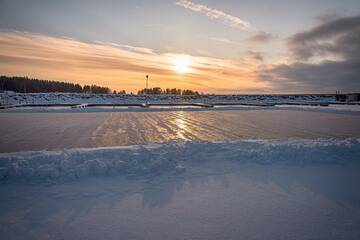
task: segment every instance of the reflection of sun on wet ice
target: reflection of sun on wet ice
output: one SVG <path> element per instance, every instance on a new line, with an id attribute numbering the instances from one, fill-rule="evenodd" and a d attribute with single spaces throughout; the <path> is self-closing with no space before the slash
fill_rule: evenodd
<path id="1" fill-rule="evenodd" d="M 185 122 L 185 117 L 184 112 L 178 112 L 176 116 L 175 121 L 174 121 L 177 127 L 175 130 L 176 132 L 177 137 L 182 140 L 189 140 L 189 138 L 185 136 L 185 135 L 187 131 L 188 130 L 186 120 Z"/>

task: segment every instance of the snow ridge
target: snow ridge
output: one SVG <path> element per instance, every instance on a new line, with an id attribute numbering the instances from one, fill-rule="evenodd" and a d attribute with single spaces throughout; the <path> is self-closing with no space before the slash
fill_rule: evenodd
<path id="1" fill-rule="evenodd" d="M 172 174 L 184 173 L 186 164 L 195 161 L 233 161 L 239 163 L 249 163 L 265 165 L 280 164 L 295 165 L 318 164 L 346 164 L 360 159 L 360 139 L 350 139 L 338 140 L 334 139 L 300 140 L 288 139 L 290 140 L 249 140 L 229 142 L 170 142 L 162 144 L 141 145 L 105 148 L 89 148 L 67 149 L 59 151 L 41 151 L 10 153 L 0 153 L 0 182 L 4 183 L 15 182 L 38 183 L 55 183 L 75 180 L 91 176 L 124 175 L 129 176 L 156 175 L 165 173 Z"/>
<path id="2" fill-rule="evenodd" d="M 117 104 L 135 104 L 147 102 L 154 103 L 203 103 L 207 104 L 214 103 L 225 103 L 229 102 L 244 103 L 265 103 L 278 103 L 321 102 L 334 102 L 336 100 L 334 95 L 256 95 L 211 95 L 189 96 L 167 95 L 150 95 L 146 96 L 140 95 L 104 94 L 93 94 L 71 93 L 24 93 L 6 92 L 4 93 L 0 93 L 0 103 L 7 104 L 92 104 L 97 103 L 106 104 L 110 103 Z"/>

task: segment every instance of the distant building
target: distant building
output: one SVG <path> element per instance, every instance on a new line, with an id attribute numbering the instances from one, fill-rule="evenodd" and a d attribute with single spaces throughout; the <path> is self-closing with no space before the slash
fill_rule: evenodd
<path id="1" fill-rule="evenodd" d="M 336 94 L 336 100 L 339 101 L 345 102 L 360 101 L 360 93 L 351 93 L 349 94 Z"/>

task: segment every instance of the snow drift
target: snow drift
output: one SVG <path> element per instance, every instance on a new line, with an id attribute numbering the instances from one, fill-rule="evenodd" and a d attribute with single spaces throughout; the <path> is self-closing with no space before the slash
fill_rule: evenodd
<path id="1" fill-rule="evenodd" d="M 25 93 L 5 92 L 0 94 L 0 103 L 7 104 L 67 104 L 71 103 L 75 104 L 94 103 L 99 103 L 128 104 L 143 103 L 147 101 L 151 103 L 218 103 L 224 102 L 250 103 L 264 102 L 269 103 L 318 102 L 336 102 L 335 95 L 254 95 L 210 95 L 190 96 L 168 95 L 133 95 L 111 94 L 93 94 L 71 93 Z"/>
<path id="2" fill-rule="evenodd" d="M 342 140 L 326 139 L 318 140 L 251 140 L 231 142 L 170 142 L 162 144 L 141 145 L 121 147 L 80 149 L 69 149 L 58 151 L 46 151 L 7 153 L 0 154 L 0 182 L 4 183 L 13 182 L 49 182 L 54 183 L 74 180 L 86 177 L 100 175 L 129 175 L 133 176 L 166 174 L 178 174 L 184 172 L 187 164 L 192 162 L 213 161 L 233 161 L 240 164 L 246 163 L 259 164 L 285 164 L 295 165 L 318 164 L 346 164 L 360 159 L 360 139 L 348 139 Z"/>

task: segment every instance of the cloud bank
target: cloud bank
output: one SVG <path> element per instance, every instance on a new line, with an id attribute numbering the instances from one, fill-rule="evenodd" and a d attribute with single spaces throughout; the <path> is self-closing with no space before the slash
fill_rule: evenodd
<path id="1" fill-rule="evenodd" d="M 345 92 L 360 92 L 360 16 L 338 18 L 321 24 L 309 30 L 295 34 L 288 39 L 288 44 L 291 54 L 295 60 L 294 63 L 285 65 L 275 66 L 260 73 L 261 78 L 271 82 L 275 85 L 282 88 L 287 88 L 291 91 L 296 92 L 335 92 L 337 89 Z"/>

